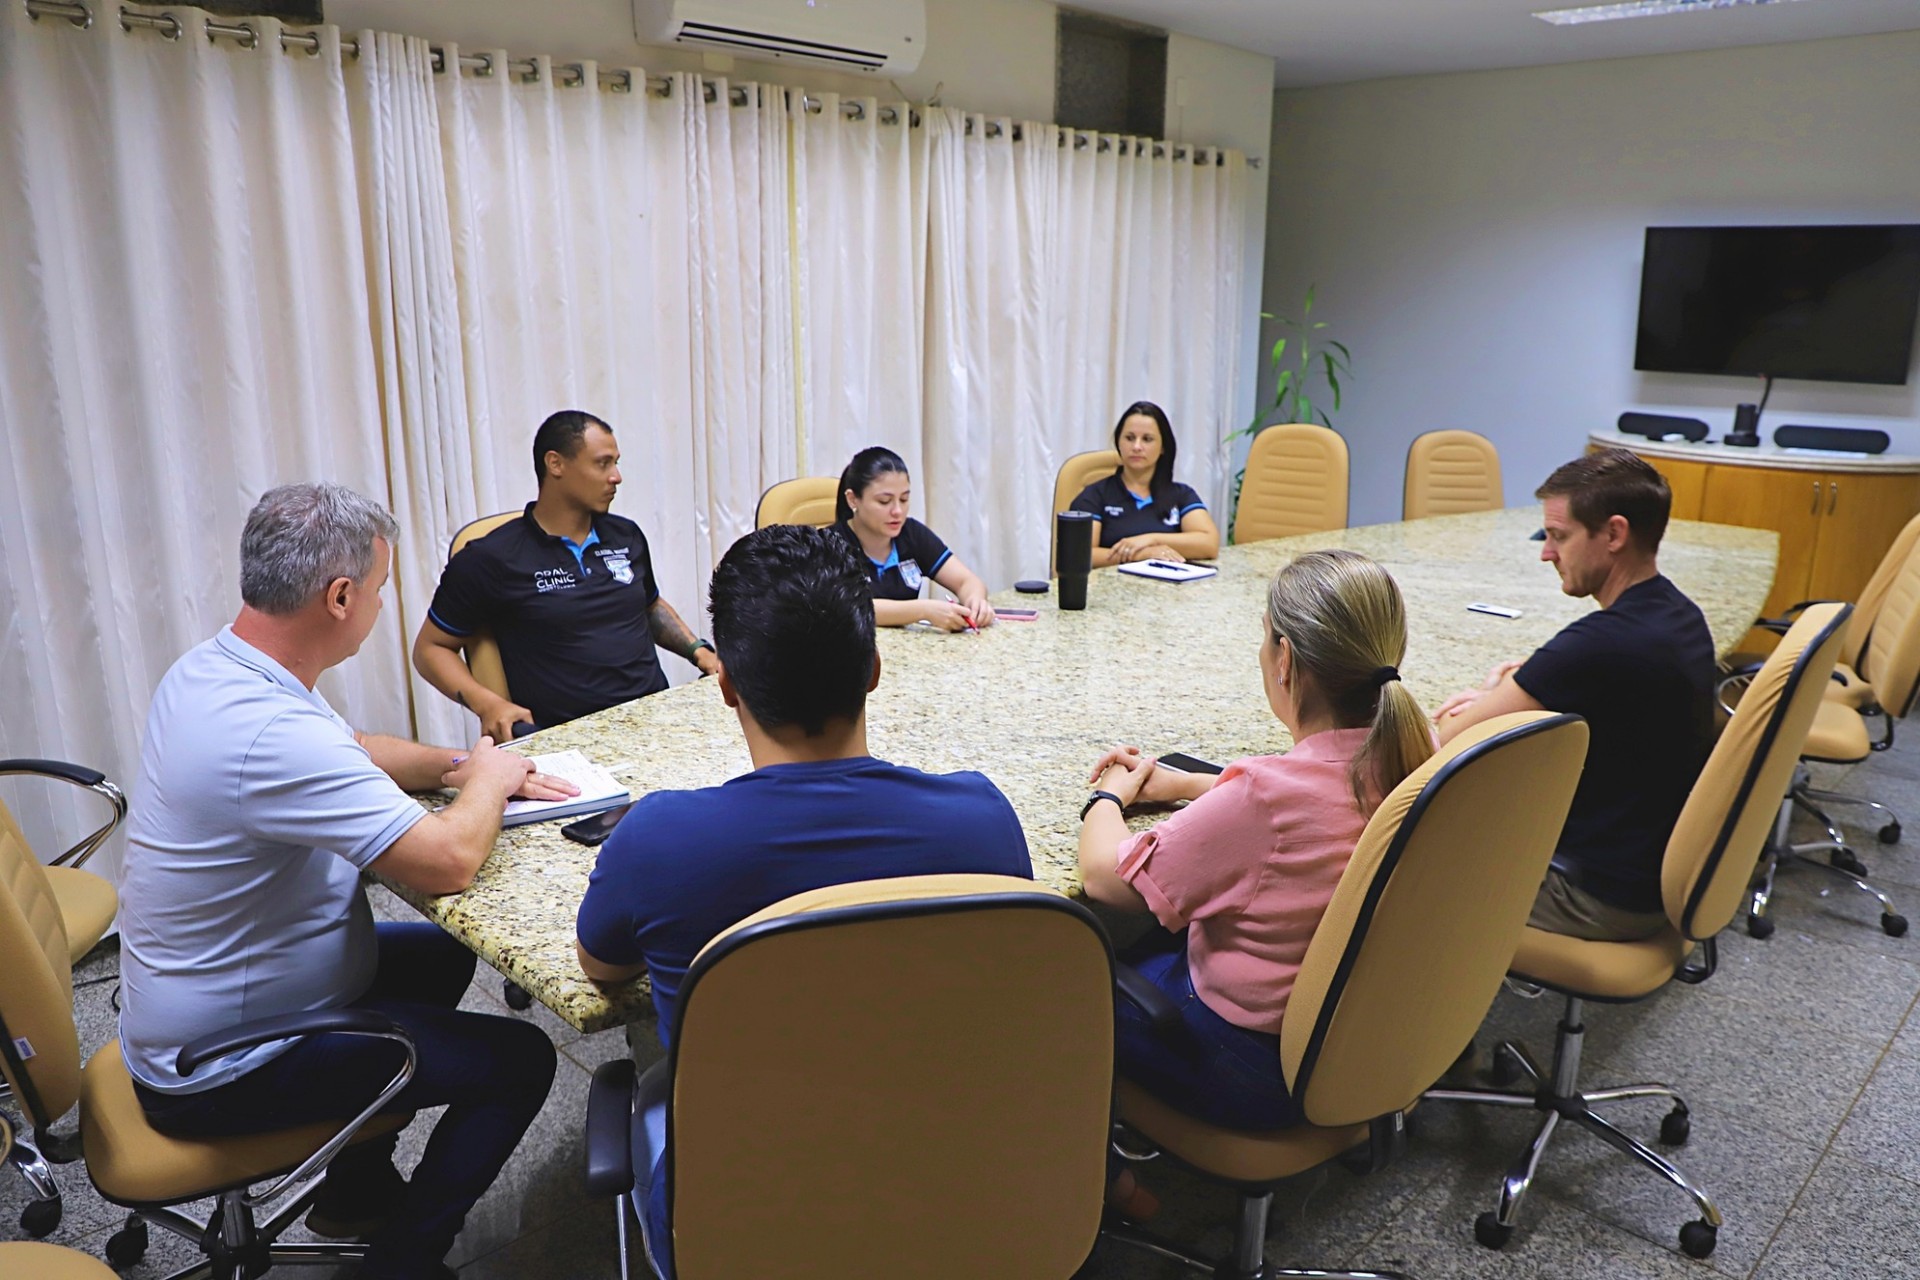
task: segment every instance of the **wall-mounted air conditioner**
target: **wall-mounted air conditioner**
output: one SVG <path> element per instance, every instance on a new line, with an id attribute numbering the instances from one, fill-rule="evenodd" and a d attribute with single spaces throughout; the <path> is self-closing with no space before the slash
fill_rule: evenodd
<path id="1" fill-rule="evenodd" d="M 830 66 L 841 70 L 899 75 L 916 70 L 926 45 L 925 0 L 632 0 L 636 34 L 641 43 L 715 48 L 747 58 Z"/>

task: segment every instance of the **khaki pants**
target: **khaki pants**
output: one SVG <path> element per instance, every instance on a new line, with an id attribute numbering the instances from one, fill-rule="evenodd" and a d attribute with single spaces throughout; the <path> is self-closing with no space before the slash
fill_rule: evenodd
<path id="1" fill-rule="evenodd" d="M 1628 941 L 1649 937 L 1667 927 L 1669 922 L 1664 912 L 1642 912 L 1623 909 L 1609 904 L 1575 885 L 1558 870 L 1550 868 L 1528 920 L 1529 926 L 1545 931 L 1589 940 Z"/>

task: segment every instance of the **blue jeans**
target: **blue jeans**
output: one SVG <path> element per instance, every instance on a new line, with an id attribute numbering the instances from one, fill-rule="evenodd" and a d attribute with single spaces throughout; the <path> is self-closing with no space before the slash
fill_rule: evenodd
<path id="1" fill-rule="evenodd" d="M 1195 992 L 1189 971 L 1185 934 L 1173 936 L 1176 946 L 1135 959 L 1133 967 L 1179 1006 L 1188 1035 L 1169 1039 L 1155 1034 L 1146 1015 L 1127 999 L 1116 1001 L 1116 1063 L 1119 1073 L 1182 1113 L 1225 1128 L 1259 1131 L 1281 1129 L 1299 1124 L 1303 1117 L 1289 1093 L 1280 1067 L 1279 1036 L 1241 1028 L 1218 1015 Z"/>
<path id="2" fill-rule="evenodd" d="M 413 1036 L 417 1057 L 415 1075 L 386 1110 L 400 1112 L 445 1105 L 401 1205 L 373 1239 L 365 1274 L 370 1277 L 435 1276 L 472 1206 L 493 1182 L 540 1109 L 553 1080 L 557 1055 L 545 1033 L 530 1023 L 455 1009 L 471 983 L 476 957 L 432 923 L 377 924 L 379 964 L 372 986 L 352 1006 L 384 1012 Z M 134 1085 L 150 1122 L 163 1133 L 186 1137 L 232 1136 L 350 1118 L 370 1102 L 397 1072 L 404 1058 L 400 1046 L 390 1041 L 343 1035 L 311 1036 L 236 1080 L 198 1093 L 164 1094 Z M 330 1165 L 327 1177 L 343 1186 L 382 1172 L 398 1139 L 396 1135 L 351 1146 Z"/>

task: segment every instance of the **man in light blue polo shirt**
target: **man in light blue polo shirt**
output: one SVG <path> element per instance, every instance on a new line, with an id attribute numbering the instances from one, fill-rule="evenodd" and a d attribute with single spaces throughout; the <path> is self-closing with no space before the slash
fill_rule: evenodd
<path id="1" fill-rule="evenodd" d="M 322 672 L 356 654 L 377 619 L 397 527 L 388 512 L 352 491 L 324 483 L 272 489 L 249 514 L 240 551 L 243 607 L 234 623 L 178 660 L 152 698 L 132 807 L 122 897 L 122 1048 L 144 1110 L 156 1129 L 179 1136 L 219 1136 L 275 1130 L 356 1115 L 396 1073 L 402 1054 L 392 1041 L 338 1034 L 274 1041 L 212 1061 L 188 1077 L 175 1068 L 179 1049 L 195 1038 L 265 1016 L 356 1006 L 385 1012 L 414 1038 L 416 1073 L 390 1110 L 447 1105 L 409 1187 L 392 1167 L 393 1138 L 356 1145 L 334 1161 L 308 1224 L 323 1234 L 372 1234 L 368 1277 L 436 1277 L 468 1210 L 494 1179 L 543 1102 L 554 1074 L 554 1048 L 536 1026 L 454 1009 L 471 981 L 475 957 L 431 924 L 375 925 L 358 878 L 370 867 L 429 894 L 463 890 L 492 848 L 506 800 L 517 793 L 551 799 L 572 789 L 484 739 L 467 753 L 352 731 L 312 686 Z M 430 815 L 405 793 L 445 785 L 460 791 L 452 805 Z"/>

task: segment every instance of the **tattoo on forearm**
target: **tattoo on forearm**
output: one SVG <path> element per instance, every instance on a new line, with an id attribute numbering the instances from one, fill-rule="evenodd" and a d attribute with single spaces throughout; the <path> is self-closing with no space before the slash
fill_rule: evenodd
<path id="1" fill-rule="evenodd" d="M 656 645 L 684 657 L 690 655 L 696 638 L 673 609 L 663 600 L 655 603 L 650 612 L 649 622 Z"/>

